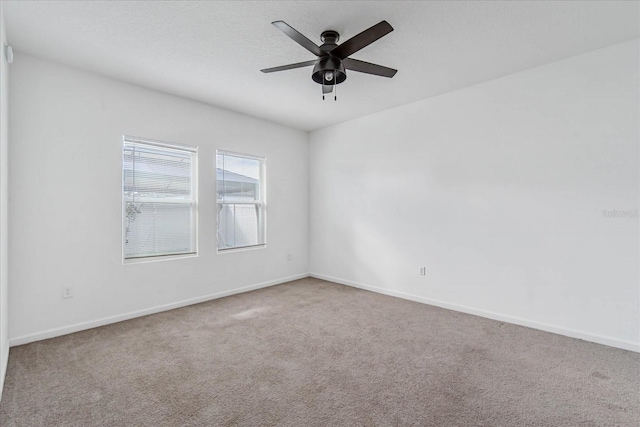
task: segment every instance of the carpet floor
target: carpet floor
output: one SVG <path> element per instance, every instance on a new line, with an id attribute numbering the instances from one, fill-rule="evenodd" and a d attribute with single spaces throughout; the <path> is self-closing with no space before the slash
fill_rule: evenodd
<path id="1" fill-rule="evenodd" d="M 6 382 L 0 408 L 0 426 L 24 426 L 419 426 L 637 426 L 640 419 L 640 354 L 386 296 L 310 278 L 17 347 L 11 348 Z"/>

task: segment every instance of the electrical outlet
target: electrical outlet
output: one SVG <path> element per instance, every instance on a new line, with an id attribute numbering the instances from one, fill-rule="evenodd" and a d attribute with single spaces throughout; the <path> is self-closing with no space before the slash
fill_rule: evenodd
<path id="1" fill-rule="evenodd" d="M 73 296 L 73 287 L 71 286 L 64 286 L 62 292 L 62 298 L 72 298 Z"/>
<path id="2" fill-rule="evenodd" d="M 425 276 L 426 276 L 426 267 L 421 267 L 420 270 L 420 275 Z"/>

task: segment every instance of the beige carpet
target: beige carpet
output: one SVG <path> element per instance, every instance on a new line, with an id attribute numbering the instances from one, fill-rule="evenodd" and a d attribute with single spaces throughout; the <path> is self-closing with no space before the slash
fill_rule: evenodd
<path id="1" fill-rule="evenodd" d="M 26 345 L 11 349 L 4 394 L 0 406 L 1 426 L 263 426 L 274 425 L 297 426 L 636 426 L 640 416 L 640 354 L 625 351 L 355 289 L 315 279 L 303 280 Z"/>

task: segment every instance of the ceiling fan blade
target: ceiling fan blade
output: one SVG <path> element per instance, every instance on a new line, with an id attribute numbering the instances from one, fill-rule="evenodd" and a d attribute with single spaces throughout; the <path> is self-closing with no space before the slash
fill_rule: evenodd
<path id="1" fill-rule="evenodd" d="M 387 77 L 392 78 L 398 70 L 371 63 L 350 58 L 345 58 L 342 62 L 346 69 L 350 70 L 374 75 Z"/>
<path id="2" fill-rule="evenodd" d="M 394 30 L 393 28 L 387 21 L 381 21 L 381 22 L 358 34 L 338 46 L 331 51 L 331 54 L 341 59 L 343 59 L 349 56 L 370 44 Z"/>
<path id="3" fill-rule="evenodd" d="M 266 69 L 262 69 L 261 72 L 266 73 L 288 70 L 293 69 L 314 65 L 316 64 L 317 60 L 311 60 L 309 61 L 308 61 L 297 63 L 280 66 Z"/>
<path id="4" fill-rule="evenodd" d="M 317 56 L 321 56 L 323 53 L 321 49 L 314 43 L 306 37 L 293 28 L 283 21 L 275 21 L 271 23 L 278 28 L 293 40 L 312 53 Z"/>
<path id="5" fill-rule="evenodd" d="M 322 88 L 322 94 L 331 93 L 333 89 L 333 86 L 331 85 L 324 85 L 323 83 Z"/>

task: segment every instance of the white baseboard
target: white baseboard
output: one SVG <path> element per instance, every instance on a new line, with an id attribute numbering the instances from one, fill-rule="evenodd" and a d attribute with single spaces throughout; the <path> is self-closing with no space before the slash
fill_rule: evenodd
<path id="1" fill-rule="evenodd" d="M 10 347 L 26 344 L 37 341 L 43 340 L 76 332 L 148 315 L 170 310 L 195 304 L 229 296 L 280 284 L 291 281 L 304 278 L 309 277 L 309 273 L 304 273 L 296 275 L 260 283 L 236 289 L 234 289 L 176 302 L 140 310 L 94 320 L 51 329 L 40 332 L 10 339 L 9 342 Z"/>
<path id="2" fill-rule="evenodd" d="M 0 399 L 1 401 L 3 391 L 5 376 L 6 378 L 6 372 L 8 365 L 8 356 L 9 352 L 7 351 L 6 357 L 3 356 L 1 360 L 0 361 Z"/>
<path id="3" fill-rule="evenodd" d="M 402 292 L 371 286 L 348 280 L 316 273 L 302 274 L 291 276 L 244 287 L 168 304 L 99 319 L 51 329 L 36 333 L 10 339 L 8 344 L 12 347 L 51 338 L 101 326 L 203 302 L 250 291 L 308 277 L 312 277 L 382 294 L 457 311 L 491 319 L 519 325 L 557 334 L 636 352 L 640 352 L 640 343 L 633 342 L 566 328 L 516 317 L 418 296 Z"/>
<path id="4" fill-rule="evenodd" d="M 640 352 L 640 343 L 623 340 L 599 335 L 530 320 L 460 305 L 414 295 L 402 292 L 390 290 L 363 284 L 356 282 L 312 272 L 310 276 L 316 278 L 374 292 L 452 310 L 527 327 L 596 343 L 636 352 Z"/>

